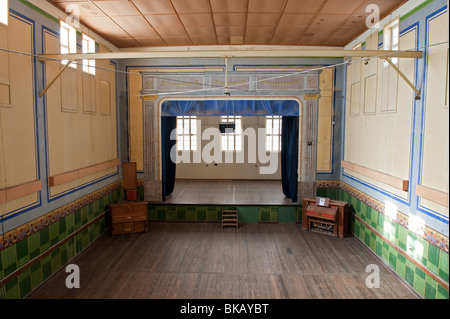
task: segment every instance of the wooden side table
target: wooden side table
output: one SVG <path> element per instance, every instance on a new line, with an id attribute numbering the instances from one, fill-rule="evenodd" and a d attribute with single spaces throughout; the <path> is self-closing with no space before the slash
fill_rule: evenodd
<path id="1" fill-rule="evenodd" d="M 147 212 L 148 202 L 144 201 L 124 201 L 122 202 L 116 203 L 109 205 L 111 210 L 111 231 L 112 235 L 143 232 L 147 232 L 148 228 L 148 214 Z"/>

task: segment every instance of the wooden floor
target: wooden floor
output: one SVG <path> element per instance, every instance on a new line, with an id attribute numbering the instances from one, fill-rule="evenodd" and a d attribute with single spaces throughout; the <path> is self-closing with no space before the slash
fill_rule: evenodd
<path id="1" fill-rule="evenodd" d="M 299 224 L 245 224 L 237 228 L 221 228 L 220 223 L 152 222 L 147 233 L 114 236 L 104 235 L 71 262 L 80 266 L 80 289 L 67 289 L 64 283 L 68 275 L 63 269 L 31 294 L 29 298 L 89 298 L 180 299 L 312 299 L 409 299 L 418 297 L 365 247 L 353 237 L 341 239 L 303 230 Z M 366 288 L 366 279 L 369 274 L 365 271 L 368 264 L 377 264 L 380 270 L 380 288 Z"/>
<path id="2" fill-rule="evenodd" d="M 210 181 L 188 180 L 176 180 L 173 193 L 166 197 L 166 203 L 185 204 L 207 204 L 244 205 L 291 205 L 295 204 L 283 194 L 281 181 L 262 181 L 228 180 L 220 181 L 214 180 Z"/>

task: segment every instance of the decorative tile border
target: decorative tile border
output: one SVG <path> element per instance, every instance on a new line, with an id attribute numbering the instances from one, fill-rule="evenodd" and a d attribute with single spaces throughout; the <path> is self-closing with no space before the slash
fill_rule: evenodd
<path id="1" fill-rule="evenodd" d="M 449 253 L 449 237 L 423 224 L 418 224 L 410 222 L 410 217 L 407 215 L 397 210 L 397 212 L 388 216 L 391 220 L 408 229 L 426 241 L 447 253 Z M 386 211 L 385 204 L 375 199 L 351 186 L 341 181 L 317 181 L 317 188 L 339 188 L 345 191 L 357 199 L 386 216 Z"/>
<path id="2" fill-rule="evenodd" d="M 58 221 L 62 218 L 88 205 L 113 191 L 119 189 L 122 185 L 122 181 L 120 180 L 109 185 L 101 189 L 50 212 L 42 216 L 12 230 L 4 234 L 3 235 L 3 240 L 0 244 L 0 251 L 22 240 L 48 226 Z"/>

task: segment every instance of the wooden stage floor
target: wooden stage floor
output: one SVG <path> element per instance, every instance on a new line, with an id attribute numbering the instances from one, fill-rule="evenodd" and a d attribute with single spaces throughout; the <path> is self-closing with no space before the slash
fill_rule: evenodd
<path id="1" fill-rule="evenodd" d="M 166 197 L 166 203 L 175 204 L 214 204 L 237 205 L 294 205 L 299 204 L 293 202 L 284 195 L 282 189 L 281 181 L 250 181 L 228 180 L 220 181 L 216 180 L 212 181 L 180 180 L 176 180 L 173 193 Z"/>
<path id="2" fill-rule="evenodd" d="M 298 224 L 245 224 L 237 228 L 221 228 L 221 223 L 177 222 L 150 222 L 148 232 L 116 236 L 105 234 L 69 263 L 80 266 L 80 289 L 68 289 L 65 285 L 67 274 L 63 269 L 30 294 L 27 298 L 84 299 L 268 299 L 414 299 L 418 296 L 382 262 L 354 237 L 338 238 L 306 231 Z M 380 272 L 380 288 L 366 288 L 366 280 L 370 273 L 366 272 L 366 267 L 371 264 L 378 265 Z"/>

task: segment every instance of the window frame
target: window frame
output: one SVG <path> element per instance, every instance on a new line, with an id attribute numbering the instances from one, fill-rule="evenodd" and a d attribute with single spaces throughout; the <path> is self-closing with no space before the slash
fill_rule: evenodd
<path id="1" fill-rule="evenodd" d="M 176 135 L 176 147 L 177 151 L 197 151 L 198 147 L 197 138 L 197 116 L 177 116 Z M 187 148 L 185 145 L 186 137 L 188 137 L 189 144 Z M 188 124 L 187 128 L 185 126 L 186 120 Z M 179 124 L 181 120 L 182 125 L 180 128 Z M 183 147 L 180 149 L 180 145 Z M 181 138 L 181 143 L 180 141 Z M 187 133 L 186 130 L 187 129 Z"/>
<path id="2" fill-rule="evenodd" d="M 281 146 L 282 140 L 281 142 L 282 128 L 282 116 L 266 116 L 265 121 L 266 132 L 265 135 L 265 148 L 266 152 L 281 152 Z M 277 132 L 273 132 L 274 126 L 274 120 L 279 123 L 278 124 Z M 274 144 L 273 142 L 276 137 L 278 144 L 277 149 L 272 148 Z M 272 130 L 269 134 L 268 129 L 269 125 L 269 121 L 271 121 L 270 129 Z M 269 149 L 268 144 L 269 138 L 271 141 L 271 145 Z"/>
<path id="3" fill-rule="evenodd" d="M 89 36 L 83 33 L 82 34 L 82 53 L 95 53 L 95 40 Z M 95 59 L 83 59 L 82 67 L 83 71 L 84 72 L 90 74 L 95 75 Z"/>
<path id="4" fill-rule="evenodd" d="M 398 51 L 400 43 L 400 20 L 401 19 L 397 18 L 388 23 L 383 29 L 383 49 L 386 50 Z M 398 58 L 386 56 L 391 60 L 393 64 L 398 65 Z M 382 66 L 387 67 L 389 64 L 385 59 Z M 397 30 L 394 32 L 395 28 Z M 395 39 L 395 44 L 394 42 Z"/>
<path id="5" fill-rule="evenodd" d="M 230 116 L 226 115 L 221 117 L 220 123 L 227 124 L 235 124 L 235 129 L 233 133 L 227 132 L 221 134 L 221 152 L 242 152 L 242 116 L 236 116 L 232 115 Z M 231 149 L 230 147 L 230 141 L 234 141 Z"/>
<path id="6" fill-rule="evenodd" d="M 77 31 L 76 29 L 65 22 L 61 20 L 60 21 L 60 53 L 63 54 L 67 54 L 76 53 L 77 51 Z M 63 30 L 67 32 L 67 44 L 63 43 Z M 77 68 L 77 64 L 76 62 L 72 62 L 69 66 L 76 69 Z M 61 60 L 61 63 L 65 65 L 66 64 L 68 63 L 68 60 Z M 63 52 L 63 48 L 66 49 L 67 52 Z"/>

